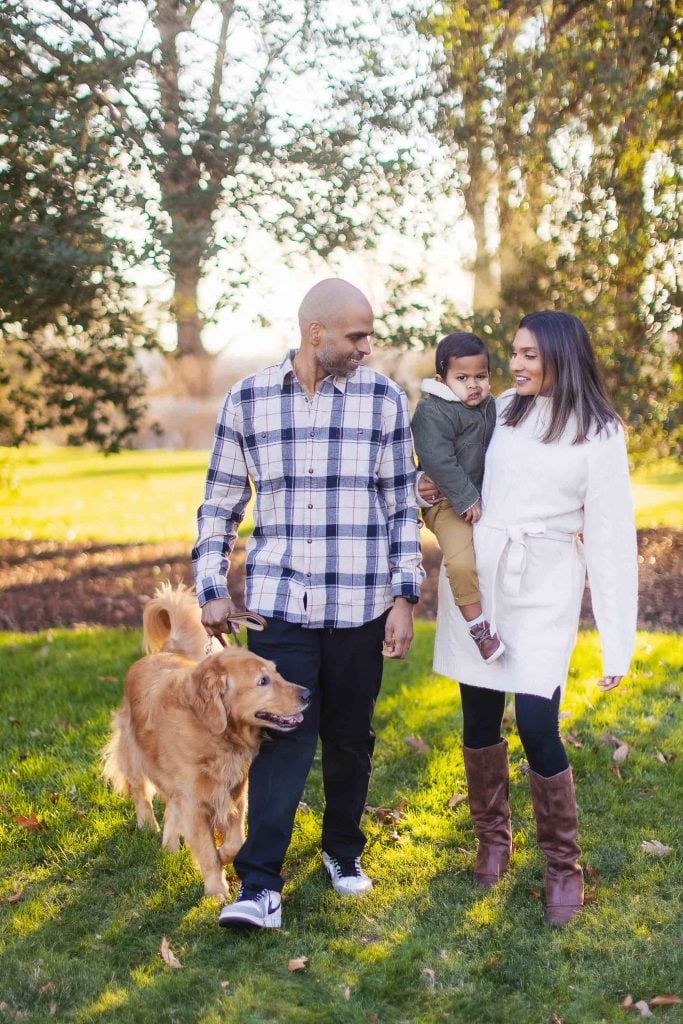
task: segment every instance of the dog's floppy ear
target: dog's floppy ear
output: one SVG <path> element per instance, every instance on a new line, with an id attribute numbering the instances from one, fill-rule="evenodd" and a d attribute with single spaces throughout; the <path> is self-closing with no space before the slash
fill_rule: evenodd
<path id="1" fill-rule="evenodd" d="M 225 675 L 220 673 L 215 666 L 204 662 L 198 666 L 194 673 L 194 678 L 196 686 L 194 705 L 194 711 L 211 733 L 219 735 L 227 728 L 227 709 L 223 699 L 227 686 L 227 681 Z"/>

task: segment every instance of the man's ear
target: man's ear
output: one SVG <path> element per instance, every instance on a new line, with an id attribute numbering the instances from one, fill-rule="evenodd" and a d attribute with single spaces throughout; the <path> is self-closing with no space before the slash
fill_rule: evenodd
<path id="1" fill-rule="evenodd" d="M 322 343 L 323 339 L 324 327 L 319 323 L 314 321 L 309 324 L 309 341 L 314 347 L 318 347 Z"/>
<path id="2" fill-rule="evenodd" d="M 228 712 L 224 699 L 228 684 L 227 676 L 218 672 L 213 666 L 206 666 L 200 664 L 194 674 L 196 685 L 196 695 L 193 708 L 199 718 L 212 734 L 220 735 L 226 728 Z"/>

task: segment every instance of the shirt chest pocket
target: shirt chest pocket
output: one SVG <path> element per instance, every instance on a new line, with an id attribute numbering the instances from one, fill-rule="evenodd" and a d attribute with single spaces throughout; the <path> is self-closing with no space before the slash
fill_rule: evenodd
<path id="1" fill-rule="evenodd" d="M 366 485 L 374 484 L 379 468 L 380 433 L 369 428 L 355 427 L 345 431 L 338 444 L 331 444 L 333 472 L 343 480 L 349 482 L 353 481 Z"/>

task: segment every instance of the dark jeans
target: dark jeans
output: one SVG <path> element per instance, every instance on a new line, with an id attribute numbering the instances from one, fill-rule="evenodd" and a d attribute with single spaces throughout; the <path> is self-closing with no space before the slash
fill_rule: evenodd
<path id="1" fill-rule="evenodd" d="M 274 662 L 285 679 L 311 689 L 313 697 L 302 724 L 290 733 L 270 731 L 251 767 L 249 779 L 247 838 L 233 863 L 244 886 L 282 890 L 281 866 L 291 839 L 295 815 L 320 735 L 322 748 L 322 769 L 326 805 L 322 825 L 323 850 L 338 857 L 357 857 L 366 843 L 359 825 L 367 796 L 375 737 L 370 724 L 380 687 L 383 667 L 382 647 L 386 614 L 357 628 L 313 629 L 271 618 L 264 632 L 249 631 L 248 644 L 251 651 Z"/>
<path id="2" fill-rule="evenodd" d="M 530 768 L 536 773 L 544 777 L 550 777 L 563 771 L 570 765 L 559 733 L 559 713 L 560 691 L 559 686 L 551 698 L 520 694 L 515 694 L 515 713 L 518 732 L 525 751 Z M 479 749 L 499 743 L 501 737 L 501 727 L 505 704 L 505 693 L 460 683 L 461 698 L 463 713 L 463 742 L 466 747 Z"/>

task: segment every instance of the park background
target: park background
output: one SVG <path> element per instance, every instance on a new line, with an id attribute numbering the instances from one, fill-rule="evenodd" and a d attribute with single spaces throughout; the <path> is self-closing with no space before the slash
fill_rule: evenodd
<path id="1" fill-rule="evenodd" d="M 677 0 L 657 2 L 347 0 L 7 0 L 0 9 L 0 858 L 0 1021 L 339 1022 L 594 1024 L 652 1015 L 665 1022 L 681 1020 L 681 582 L 680 361 L 681 293 L 681 10 Z M 561 724 L 577 779 L 588 906 L 572 925 L 557 934 L 543 926 L 542 865 L 535 843 L 523 756 L 510 708 L 504 722 L 513 762 L 514 869 L 491 893 L 475 892 L 469 879 L 475 843 L 466 805 L 457 685 L 430 673 L 438 550 L 425 541 L 426 580 L 409 661 L 388 665 L 376 718 L 378 749 L 366 818 L 368 870 L 379 884 L 367 900 L 340 902 L 323 879 L 318 844 L 322 797 L 317 761 L 299 812 L 288 862 L 283 932 L 242 937 L 221 932 L 187 852 L 163 854 L 157 837 L 135 832 L 131 807 L 101 784 L 97 759 L 129 665 L 139 653 L 141 607 L 162 579 L 191 582 L 189 552 L 217 406 L 231 383 L 296 346 L 296 307 L 309 285 L 331 274 L 345 276 L 369 294 L 378 318 L 373 364 L 400 381 L 414 402 L 442 332 L 474 329 L 490 343 L 495 394 L 507 386 L 507 353 L 519 316 L 535 308 L 565 308 L 581 316 L 591 333 L 610 392 L 628 427 L 639 543 L 640 606 L 637 650 L 630 679 L 609 696 L 596 690 L 600 654 L 587 596 Z M 231 587 L 241 594 L 246 521 L 232 565 Z"/>

